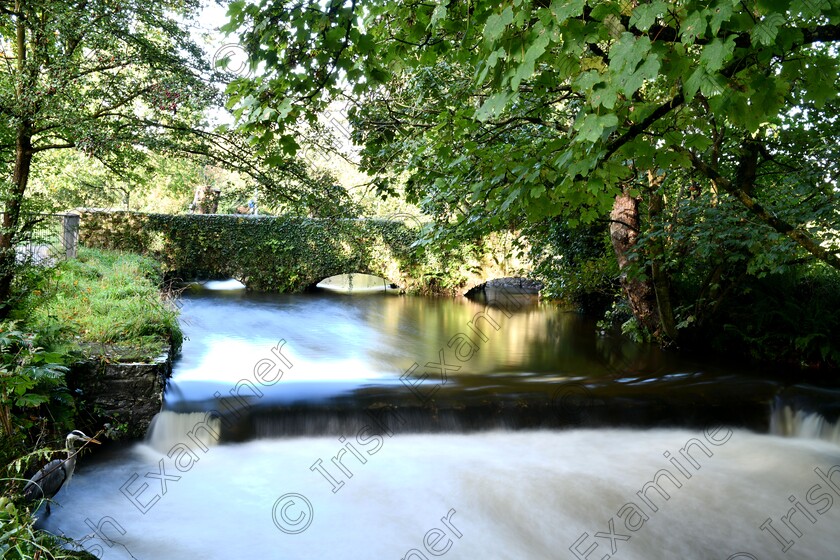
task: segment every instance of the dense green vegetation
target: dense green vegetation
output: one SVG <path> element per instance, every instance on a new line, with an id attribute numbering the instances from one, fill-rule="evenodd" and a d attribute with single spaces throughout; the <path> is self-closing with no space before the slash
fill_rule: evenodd
<path id="1" fill-rule="evenodd" d="M 211 125 L 208 111 L 226 103 L 219 87 L 232 79 L 232 73 L 211 63 L 192 33 L 201 4 L 196 0 L 173 0 L 127 4 L 110 0 L 90 0 L 80 5 L 76 0 L 21 0 L 0 5 L 0 144 L 0 209 L 0 318 L 9 313 L 17 267 L 14 247 L 25 241 L 35 212 L 92 204 L 124 207 L 153 206 L 160 211 L 184 211 L 190 206 L 191 191 L 199 185 L 226 186 L 227 209 L 246 203 L 258 186 L 264 205 L 281 209 L 308 207 L 323 213 L 340 206 L 332 177 L 311 171 L 304 161 L 286 154 L 283 144 L 266 135 L 258 143 L 248 134 L 228 127 Z"/>
<path id="2" fill-rule="evenodd" d="M 242 128 L 257 136 L 280 136 L 294 149 L 293 123 L 312 119 L 335 99 L 350 98 L 354 138 L 362 147 L 362 167 L 382 179 L 380 189 L 387 194 L 395 168 L 407 174 L 406 195 L 434 220 L 431 242 L 457 242 L 494 231 L 515 230 L 532 234 L 538 268 L 558 296 L 621 295 L 633 316 L 626 330 L 671 345 L 689 346 L 709 331 L 743 352 L 768 357 L 771 338 L 786 338 L 791 361 L 836 365 L 837 338 L 824 339 L 834 326 L 831 317 L 800 323 L 795 337 L 785 326 L 814 306 L 810 293 L 830 293 L 840 271 L 840 214 L 837 161 L 840 5 L 811 0 L 680 2 L 631 2 L 599 0 L 548 3 L 529 0 L 413 3 L 387 1 L 278 3 L 265 0 L 257 3 L 231 2 L 229 30 L 237 33 L 251 54 L 253 68 L 266 68 L 256 79 L 234 81 L 227 89 Z M 784 315 L 754 316 L 771 308 L 772 294 L 783 286 L 804 288 L 788 295 Z"/>
<path id="3" fill-rule="evenodd" d="M 182 338 L 175 307 L 162 297 L 161 290 L 162 272 L 159 264 L 146 257 L 132 254 L 82 248 L 77 259 L 67 261 L 40 276 L 37 283 L 32 285 L 8 321 L 0 323 L 0 372 L 0 430 L 4 435 L 4 442 L 25 449 L 46 438 L 60 440 L 71 427 L 74 414 L 73 400 L 67 393 L 64 376 L 70 364 L 80 359 L 92 358 L 113 361 L 151 360 L 170 347 L 179 348 Z"/>
<path id="4" fill-rule="evenodd" d="M 57 453 L 63 454 L 64 435 L 76 426 L 77 411 L 74 400 L 66 385 L 65 374 L 72 363 L 83 358 L 123 361 L 146 360 L 156 357 L 171 344 L 178 348 L 182 339 L 175 309 L 161 295 L 162 270 L 159 264 L 146 257 L 125 253 L 87 249 L 82 249 L 76 259 L 63 262 L 53 269 L 30 271 L 26 293 L 18 300 L 10 320 L 0 323 L 0 478 L 0 518 L 3 528 L 0 545 L 4 558 L 33 558 L 39 550 L 42 558 L 91 558 L 83 553 L 72 553 L 62 549 L 63 540 L 35 529 L 31 515 L 34 504 L 21 503 L 20 495 L 26 476 Z"/>
<path id="5" fill-rule="evenodd" d="M 161 212 L 187 212 L 196 186 L 220 189 L 219 212 L 245 212 L 254 198 L 261 213 L 314 217 L 362 217 L 417 210 L 424 226 L 417 250 L 453 251 L 482 247 L 493 234 L 518 238 L 509 253 L 529 255 L 546 295 L 613 318 L 634 336 L 685 349 L 701 339 L 745 355 L 812 365 L 838 364 L 832 311 L 805 321 L 819 296 L 830 307 L 840 263 L 837 145 L 839 7 L 823 0 L 688 1 L 456 2 L 410 3 L 382 0 L 229 3 L 228 31 L 250 52 L 250 70 L 241 80 L 221 66 L 213 68 L 187 31 L 198 4 L 179 2 L 118 8 L 102 0 L 80 13 L 73 2 L 28 0 L 4 11 L 0 31 L 9 46 L 0 105 L 10 118 L 2 133 L 8 180 L 3 187 L 1 313 L 8 313 L 15 269 L 12 247 L 25 238 L 29 210 L 87 206 L 131 208 Z M 226 103 L 237 125 L 212 126 L 207 114 Z M 125 84 L 112 78 L 127 71 L 133 78 Z M 784 289 L 785 305 L 773 304 Z"/>
<path id="6" fill-rule="evenodd" d="M 22 0 L 0 3 L 0 320 L 0 460 L 7 466 L 0 506 L 4 530 L 0 552 L 31 558 L 45 537 L 33 531 L 27 510 L 9 501 L 30 463 L 45 458 L 44 442 L 57 442 L 72 423 L 74 408 L 63 381 L 64 367 L 82 354 L 123 361 L 147 357 L 180 338 L 175 313 L 159 295 L 164 272 L 177 270 L 191 276 L 213 270 L 247 277 L 252 287 L 291 290 L 386 250 L 385 233 L 399 237 L 398 261 L 430 285 L 450 291 L 464 282 L 464 266 L 486 257 L 488 244 L 529 259 L 546 295 L 605 318 L 602 327 L 619 326 L 626 335 L 674 348 L 708 350 L 787 365 L 840 368 L 840 156 L 836 139 L 840 136 L 840 4 L 827 0 L 494 0 L 411 2 L 396 0 L 230 1 L 226 28 L 250 53 L 250 75 L 242 77 L 212 64 L 190 32 L 200 8 L 198 0 L 128 3 L 109 0 Z M 90 206 L 154 211 L 150 222 L 94 243 L 153 254 L 166 266 L 136 255 L 89 250 L 53 270 L 33 266 L 18 256 L 41 212 Z M 254 239 L 232 216 L 207 219 L 199 237 L 182 236 L 196 187 L 218 188 L 220 213 L 249 212 L 252 199 L 262 213 L 288 216 L 287 221 L 267 222 Z M 419 212 L 416 230 L 387 224 L 343 248 L 332 231 L 350 219 Z M 304 271 L 299 258 L 303 251 L 323 251 L 328 267 Z M 226 107 L 234 114 L 236 125 L 214 125 L 210 114 Z M 326 112 L 340 114 L 339 131 L 325 123 Z M 216 262 L 186 262 L 196 253 Z M 238 271 L 220 265 L 245 262 Z"/>
<path id="7" fill-rule="evenodd" d="M 83 243 L 90 246 L 149 254 L 161 262 L 170 278 L 182 280 L 236 277 L 250 289 L 265 291 L 298 292 L 307 290 L 325 278 L 350 271 L 374 274 L 398 283 L 408 291 L 418 293 L 454 294 L 466 282 L 472 267 L 479 266 L 489 248 L 465 243 L 446 251 L 428 247 L 417 250 L 412 245 L 420 235 L 416 224 L 395 219 L 317 219 L 287 215 L 274 217 L 144 214 L 129 212 L 91 212 L 82 214 Z"/>
<path id="8" fill-rule="evenodd" d="M 60 346 L 63 352 L 88 356 L 104 355 L 115 361 L 129 361 L 157 356 L 171 345 L 180 348 L 182 336 L 177 320 L 177 310 L 160 297 L 163 275 L 160 264 L 146 257 L 134 254 L 81 248 L 78 258 L 61 263 L 39 288 L 32 291 L 15 315 L 22 314 L 28 327 L 39 333 L 54 333 L 49 343 Z"/>

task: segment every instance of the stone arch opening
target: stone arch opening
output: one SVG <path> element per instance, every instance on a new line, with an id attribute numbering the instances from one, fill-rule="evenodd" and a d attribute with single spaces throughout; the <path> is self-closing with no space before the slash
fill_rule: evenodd
<path id="1" fill-rule="evenodd" d="M 400 289 L 398 285 L 383 277 L 371 274 L 358 272 L 336 274 L 322 279 L 311 286 L 316 290 L 323 290 L 333 292 L 349 294 L 388 293 L 398 293 Z"/>

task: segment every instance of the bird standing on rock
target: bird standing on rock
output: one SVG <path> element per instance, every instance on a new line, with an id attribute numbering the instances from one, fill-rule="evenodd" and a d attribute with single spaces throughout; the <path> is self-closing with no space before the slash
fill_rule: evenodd
<path id="1" fill-rule="evenodd" d="M 100 442 L 78 430 L 73 430 L 66 436 L 66 443 L 67 459 L 56 459 L 50 462 L 37 472 L 28 482 L 23 490 L 24 498 L 28 501 L 33 501 L 45 498 L 49 500 L 57 494 L 64 484 L 70 480 L 74 472 L 77 452 L 75 446 L 75 441 L 89 442 L 99 444 Z M 50 504 L 47 500 L 46 509 L 48 516 L 50 513 Z"/>

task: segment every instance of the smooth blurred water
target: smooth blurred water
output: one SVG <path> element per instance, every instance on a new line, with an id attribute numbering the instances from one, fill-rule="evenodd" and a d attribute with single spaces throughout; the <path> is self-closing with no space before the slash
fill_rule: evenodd
<path id="1" fill-rule="evenodd" d="M 577 550 L 598 546 L 588 558 L 601 558 L 610 553 L 610 541 L 594 535 L 608 532 L 611 519 L 615 533 L 630 536 L 629 541 L 617 541 L 617 558 L 648 560 L 680 558 L 725 560 L 742 551 L 762 560 L 778 558 L 835 559 L 840 542 L 840 497 L 825 485 L 807 501 L 809 490 L 821 482 L 814 468 L 827 472 L 840 462 L 840 448 L 834 443 L 757 434 L 736 430 L 722 446 L 706 445 L 712 456 L 696 449 L 692 454 L 701 468 L 680 461 L 692 478 L 686 479 L 662 454 L 676 454 L 694 438 L 704 441 L 703 433 L 683 430 L 624 431 L 611 429 L 431 435 L 397 435 L 385 439 L 373 455 L 366 453 L 374 448 L 354 444 L 366 459 L 365 465 L 354 458 L 344 461 L 353 478 L 341 477 L 334 466 L 329 470 L 344 483 L 335 494 L 328 479 L 309 469 L 319 458 L 328 463 L 345 444 L 334 437 L 274 439 L 209 447 L 186 473 L 177 471 L 170 458 L 145 445 L 137 445 L 107 459 L 83 463 L 71 485 L 61 493 L 45 527 L 79 538 L 88 535 L 87 550 L 102 550 L 104 558 L 172 559 L 187 557 L 221 559 L 256 557 L 286 559 L 365 558 L 402 558 L 413 547 L 423 551 L 423 536 L 435 528 L 447 530 L 440 518 L 455 510 L 450 520 L 462 536 L 446 531 L 452 542 L 447 559 L 575 559 L 570 549 L 585 534 Z M 659 509 L 654 513 L 636 494 L 664 468 L 683 486 L 659 479 L 669 499 L 650 489 L 645 496 Z M 621 508 L 633 502 L 649 519 L 636 531 L 627 529 Z M 792 520 L 802 536 L 798 537 L 780 521 L 792 507 L 790 495 L 816 519 L 813 524 L 800 512 Z M 127 488 L 134 493 L 145 483 L 151 485 L 135 498 L 145 504 L 159 498 L 144 515 L 119 489 L 134 476 L 140 476 Z M 759 528 L 767 519 L 793 546 L 786 555 L 773 535 Z M 158 474 L 161 460 L 168 476 L 178 475 L 181 479 L 168 481 L 165 495 L 158 479 L 144 477 L 147 473 Z"/>
<path id="2" fill-rule="evenodd" d="M 502 301 L 507 307 L 490 307 L 465 299 L 429 298 L 405 296 L 314 294 L 298 295 L 254 294 L 239 290 L 203 290 L 184 297 L 181 318 L 186 340 L 169 387 L 168 404 L 213 398 L 215 391 L 227 396 L 241 379 L 255 382 L 263 395 L 256 404 L 312 399 L 316 396 L 330 397 L 367 386 L 400 385 L 400 377 L 415 363 L 440 377 L 440 369 L 425 365 L 446 362 L 447 383 L 473 389 L 491 385 L 516 385 L 588 377 L 631 376 L 679 371 L 685 364 L 651 346 L 630 344 L 616 337 L 597 337 L 592 320 L 524 296 Z M 285 340 L 282 352 L 294 366 L 284 367 L 281 381 L 269 386 L 256 383 L 254 372 L 257 363 L 265 359 L 281 361 L 271 350 Z"/>
<path id="3" fill-rule="evenodd" d="M 754 375 L 681 361 L 651 348 L 597 335 L 588 320 L 543 304 L 523 305 L 511 314 L 473 302 L 392 296 L 348 296 L 317 294 L 278 296 L 250 294 L 223 284 L 186 296 L 181 314 L 187 339 L 167 393 L 165 406 L 147 442 L 113 448 L 96 457 L 81 457 L 73 482 L 61 491 L 43 528 L 81 540 L 83 547 L 103 558 L 169 559 L 184 558 L 372 559 L 576 559 L 830 559 L 840 550 L 840 453 L 837 424 L 803 408 L 804 391 L 790 389 L 798 400 L 795 410 L 784 403 L 781 382 L 755 381 Z M 446 384 L 432 375 L 413 388 L 440 388 L 434 399 L 419 403 L 404 381 L 417 382 L 419 372 L 399 380 L 412 365 L 439 362 L 440 351 L 457 370 L 448 371 Z M 742 408 L 746 426 L 757 414 L 776 433 L 760 434 L 737 428 L 711 429 L 724 417 L 738 419 Z M 459 334 L 470 336 L 479 350 L 465 360 L 454 358 L 447 343 Z M 556 413 L 559 405 L 562 429 L 507 430 L 504 426 L 543 426 L 541 415 Z M 490 313 L 499 327 L 484 325 L 485 340 L 468 326 L 478 313 Z M 706 425 L 704 429 L 588 427 L 632 424 L 655 426 Z M 836 395 L 823 390 L 820 400 L 837 403 Z M 391 414 L 387 426 L 371 410 Z M 400 411 L 407 416 L 404 426 L 393 420 Z M 543 409 L 543 392 L 553 398 Z"/>

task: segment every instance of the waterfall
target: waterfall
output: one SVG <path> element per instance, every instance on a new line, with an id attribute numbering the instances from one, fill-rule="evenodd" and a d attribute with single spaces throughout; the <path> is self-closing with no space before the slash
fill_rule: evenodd
<path id="1" fill-rule="evenodd" d="M 221 419 L 209 413 L 200 412 L 180 413 L 164 410 L 157 414 L 149 427 L 146 438 L 146 443 L 155 449 L 164 453 L 179 445 L 204 449 L 217 445 L 221 437 Z"/>
<path id="2" fill-rule="evenodd" d="M 770 426 L 770 434 L 805 439 L 818 439 L 840 444 L 840 420 L 833 422 L 827 421 L 820 413 L 801 410 L 794 410 L 790 405 L 775 405 L 771 413 Z"/>

